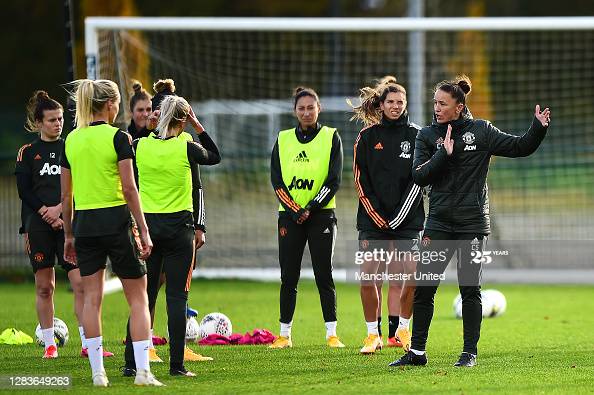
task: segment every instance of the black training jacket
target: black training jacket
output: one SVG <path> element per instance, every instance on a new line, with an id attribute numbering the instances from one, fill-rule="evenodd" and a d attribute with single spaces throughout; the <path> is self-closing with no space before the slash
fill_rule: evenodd
<path id="1" fill-rule="evenodd" d="M 391 229 L 399 231 L 418 231 L 422 229 L 425 217 L 422 201 L 422 188 L 414 182 L 411 172 L 415 139 L 420 127 L 410 122 L 406 111 L 401 117 L 393 121 L 383 118 L 381 122 L 363 129 L 359 134 L 355 143 L 354 152 L 353 170 L 355 183 L 359 198 L 359 204 L 357 216 L 357 230 L 384 230 Z"/>
<path id="2" fill-rule="evenodd" d="M 416 183 L 421 186 L 431 185 L 429 196 L 429 212 L 425 228 L 439 231 L 459 233 L 490 233 L 490 223 L 487 175 L 491 156 L 522 157 L 530 155 L 538 148 L 545 136 L 547 129 L 535 117 L 527 132 L 520 137 L 502 132 L 488 121 L 474 119 L 466 107 L 459 120 L 451 122 L 454 147 L 452 155 L 448 156 L 443 146 L 448 124 L 439 124 L 434 120 L 432 125 L 423 128 L 416 137 L 413 166 L 413 177 Z"/>

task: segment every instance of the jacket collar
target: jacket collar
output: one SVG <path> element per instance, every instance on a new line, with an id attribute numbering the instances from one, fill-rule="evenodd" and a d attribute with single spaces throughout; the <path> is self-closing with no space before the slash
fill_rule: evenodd
<path id="1" fill-rule="evenodd" d="M 382 120 L 381 118 L 380 124 L 388 128 L 394 128 L 407 125 L 409 124 L 409 116 L 407 111 L 405 110 L 399 118 L 395 120 L 391 120 L 382 115 Z"/>

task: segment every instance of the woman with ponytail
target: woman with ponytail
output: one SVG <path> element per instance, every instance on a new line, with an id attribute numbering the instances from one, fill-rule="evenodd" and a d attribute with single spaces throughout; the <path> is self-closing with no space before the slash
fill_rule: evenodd
<path id="1" fill-rule="evenodd" d="M 357 228 L 359 232 L 359 250 L 364 251 L 382 250 L 389 251 L 409 251 L 418 246 L 419 232 L 423 228 L 424 214 L 421 188 L 414 182 L 411 172 L 414 141 L 420 127 L 410 122 L 406 109 L 407 103 L 405 87 L 396 83 L 396 77 L 386 76 L 374 87 L 365 87 L 360 90 L 360 105 L 354 108 L 354 119 L 362 121 L 365 126 L 355 141 L 353 168 L 356 188 L 359 196 L 359 206 L 357 216 Z M 368 333 L 360 353 L 371 354 L 384 346 L 381 337 L 381 286 L 386 266 L 390 275 L 388 298 L 389 322 L 388 346 L 401 346 L 408 350 L 410 343 L 409 324 L 412 312 L 412 299 L 414 291 L 414 283 L 405 280 L 404 274 L 413 273 L 415 263 L 411 256 L 390 262 L 368 261 L 361 266 L 361 299 Z"/>
<path id="2" fill-rule="evenodd" d="M 490 230 L 490 222 L 487 177 L 491 156 L 524 157 L 534 153 L 545 137 L 550 121 L 550 110 L 536 105 L 530 128 L 521 137 L 502 132 L 486 120 L 473 119 L 466 103 L 471 90 L 471 82 L 467 76 L 461 76 L 452 81 L 443 81 L 437 84 L 434 94 L 434 115 L 432 124 L 422 129 L 416 139 L 413 168 L 413 178 L 419 186 L 430 186 L 429 201 L 429 212 L 422 240 L 423 255 L 438 258 L 419 266 L 417 285 L 414 296 L 412 343 L 410 351 L 390 366 L 417 365 L 427 365 L 425 348 L 434 307 L 434 296 L 451 257 L 456 251 L 458 257 L 457 274 L 462 303 L 464 347 L 455 367 L 475 367 L 482 318 L 482 306 L 480 289 L 482 273 L 482 251 Z"/>
<path id="3" fill-rule="evenodd" d="M 60 159 L 64 150 L 64 141 L 61 137 L 63 122 L 63 107 L 44 91 L 36 91 L 30 99 L 27 108 L 26 129 L 31 132 L 38 133 L 38 137 L 32 142 L 23 146 L 18 153 L 15 171 L 19 196 L 22 201 L 22 226 L 21 231 L 25 236 L 26 248 L 35 277 L 36 293 L 36 307 L 45 347 L 43 358 L 57 358 L 58 354 L 54 337 L 54 308 L 53 297 L 55 286 L 55 275 L 54 266 L 56 259 L 68 276 L 74 293 L 74 307 L 82 343 L 81 356 L 87 356 L 87 350 L 82 322 L 83 298 L 83 288 L 79 270 L 75 264 L 64 260 L 64 236 L 62 214 L 62 205 L 60 201 Z M 105 351 L 106 356 L 113 356 L 110 352 Z"/>
<path id="4" fill-rule="evenodd" d="M 76 263 L 79 267 L 84 289 L 83 323 L 86 336 L 92 373 L 93 385 L 104 387 L 109 383 L 103 365 L 101 318 L 101 310 L 106 262 L 109 257 L 114 273 L 120 278 L 130 310 L 130 329 L 133 342 L 137 369 L 135 385 L 161 386 L 150 371 L 148 357 L 149 333 L 150 321 L 146 288 L 146 267 L 140 259 L 147 259 L 152 249 L 152 243 L 141 207 L 133 173 L 133 154 L 130 135 L 110 125 L 118 114 L 120 99 L 118 86 L 111 80 L 79 80 L 74 82 L 76 110 L 75 116 L 76 128 L 68 135 L 61 161 L 61 181 L 64 230 L 65 234 L 64 255 L 65 260 Z M 138 231 L 133 228 L 130 213 L 134 218 Z"/>
<path id="5" fill-rule="evenodd" d="M 318 124 L 318 117 L 321 111 L 320 99 L 312 88 L 297 87 L 294 92 L 293 98 L 294 112 L 298 122 L 296 127 L 280 131 L 271 156 L 271 182 L 279 203 L 278 227 L 279 261 L 281 272 L 280 303 L 280 335 L 269 348 L 278 349 L 292 347 L 291 330 L 296 303 L 297 285 L 299 280 L 303 254 L 306 243 L 309 247 L 315 279 L 319 294 L 326 330 L 326 344 L 331 348 L 343 348 L 344 345 L 337 336 L 336 295 L 332 272 L 332 260 L 337 229 L 337 222 L 334 210 L 336 206 L 335 197 L 341 183 L 343 156 L 341 139 L 336 129 Z"/>
<path id="6" fill-rule="evenodd" d="M 130 124 L 127 129 L 128 133 L 135 139 L 148 136 L 151 131 L 147 128 L 148 124 L 148 118 L 152 111 L 151 98 L 150 94 L 144 89 L 139 81 L 133 80 L 132 88 L 134 93 L 130 98 L 129 106 L 132 117 Z"/>
<path id="7" fill-rule="evenodd" d="M 200 175 L 200 169 L 198 163 L 191 163 L 192 180 L 193 224 L 195 231 L 195 246 L 196 252 L 206 243 L 206 226 L 204 196 Z M 151 100 L 152 112 L 147 121 L 147 137 L 153 137 L 157 135 L 156 129 L 159 118 L 161 102 L 168 96 L 176 96 L 176 89 L 174 80 L 170 79 L 160 79 L 152 85 L 155 95 Z M 196 119 L 195 129 L 197 136 L 196 141 L 190 133 L 182 130 L 177 137 L 186 141 L 194 141 L 207 150 L 219 153 L 218 149 L 211 138 L 205 133 L 201 133 L 204 129 Z M 151 305 L 150 311 L 151 317 L 151 343 L 149 349 L 149 362 L 163 362 L 157 353 L 156 345 L 162 345 L 168 342 L 164 337 L 156 336 L 153 331 L 155 320 L 155 305 Z M 164 271 L 156 271 L 157 266 L 151 264 L 147 269 L 147 288 L 157 294 L 166 280 Z M 133 376 L 135 370 L 134 361 L 130 339 L 128 337 L 126 341 L 124 376 Z M 213 358 L 202 355 L 193 351 L 189 346 L 184 349 L 184 361 L 204 362 L 213 360 Z M 187 306 L 187 317 L 197 316 L 197 311 Z"/>
<path id="8" fill-rule="evenodd" d="M 206 133 L 186 100 L 181 97 L 169 95 L 160 102 L 160 115 L 154 135 L 134 141 L 139 187 L 143 210 L 146 214 L 147 222 L 154 245 L 151 255 L 147 261 L 147 271 L 154 274 L 154 280 L 149 281 L 148 291 L 149 299 L 149 308 L 154 308 L 160 286 L 158 278 L 161 273 L 165 273 L 170 355 L 170 374 L 176 376 L 195 376 L 184 367 L 184 359 L 186 324 L 186 310 L 196 247 L 193 213 L 192 184 L 192 169 L 193 164 L 214 165 L 220 162 L 218 148 Z M 210 150 L 197 143 L 177 137 L 183 132 L 186 122 L 190 123 Z"/>

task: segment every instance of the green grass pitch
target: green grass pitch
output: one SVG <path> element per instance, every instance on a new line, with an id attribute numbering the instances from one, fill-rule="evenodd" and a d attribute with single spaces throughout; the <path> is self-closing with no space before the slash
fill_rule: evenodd
<path id="1" fill-rule="evenodd" d="M 169 377 L 167 363 L 151 365 L 155 375 L 166 384 L 167 388 L 133 388 L 132 379 L 122 377 L 118 368 L 123 364 L 123 339 L 127 310 L 122 293 L 106 295 L 103 309 L 104 346 L 117 355 L 104 361 L 111 385 L 104 393 L 300 393 L 307 392 L 330 393 L 457 393 L 587 393 L 592 391 L 592 374 L 594 367 L 594 288 L 583 286 L 531 286 L 521 285 L 493 286 L 507 295 L 508 311 L 502 317 L 484 320 L 477 367 L 470 369 L 457 369 L 452 367 L 462 347 L 462 322 L 453 317 L 452 304 L 457 288 L 450 285 L 442 286 L 436 297 L 436 309 L 428 346 L 429 366 L 393 370 L 386 365 L 402 353 L 399 349 L 386 349 L 372 356 L 358 355 L 366 331 L 357 286 L 353 284 L 337 284 L 339 323 L 337 332 L 347 347 L 340 350 L 326 348 L 324 340 L 325 331 L 315 284 L 310 281 L 301 281 L 293 330 L 293 349 L 271 350 L 264 346 L 243 346 L 191 347 L 206 355 L 214 357 L 213 362 L 187 363 L 187 367 L 199 375 L 194 378 Z M 206 312 L 221 311 L 231 318 L 236 333 L 257 328 L 267 328 L 276 333 L 278 329 L 278 284 L 241 281 L 201 281 L 193 282 L 190 294 L 190 305 L 200 310 L 200 319 Z M 56 315 L 66 321 L 70 330 L 70 342 L 59 350 L 60 356 L 57 360 L 41 360 L 42 350 L 38 345 L 0 346 L 0 375 L 72 375 L 73 384 L 68 393 L 85 393 L 92 389 L 88 361 L 79 357 L 80 343 L 72 310 L 72 298 L 60 281 L 56 296 Z M 32 335 L 37 322 L 34 306 L 34 284 L 11 285 L 0 284 L 0 315 L 2 328 L 15 327 Z M 164 334 L 166 326 L 164 299 L 161 294 L 157 310 L 156 334 Z M 167 361 L 168 347 L 158 347 L 159 355 Z"/>

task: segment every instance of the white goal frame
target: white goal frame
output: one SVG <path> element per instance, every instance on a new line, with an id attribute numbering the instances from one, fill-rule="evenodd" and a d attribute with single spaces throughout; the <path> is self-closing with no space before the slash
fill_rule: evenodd
<path id="1" fill-rule="evenodd" d="M 413 119 L 424 119 L 424 113 L 422 97 L 425 71 L 425 49 L 423 33 L 429 31 L 513 31 L 594 30 L 594 17 L 487 17 L 425 18 L 314 18 L 215 17 L 87 17 L 85 21 L 85 46 L 87 78 L 96 79 L 99 60 L 99 29 L 120 30 L 161 31 L 165 30 L 194 31 L 340 31 L 348 32 L 391 31 L 410 31 L 409 39 L 411 43 L 408 58 L 410 74 L 409 87 L 409 111 Z"/>

